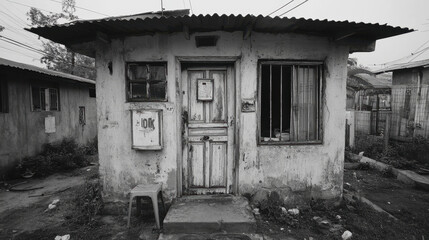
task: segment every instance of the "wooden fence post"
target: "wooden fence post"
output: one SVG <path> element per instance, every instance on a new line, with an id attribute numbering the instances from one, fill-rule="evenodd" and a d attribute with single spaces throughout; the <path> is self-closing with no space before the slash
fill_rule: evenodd
<path id="1" fill-rule="evenodd" d="M 386 119 L 384 135 L 384 150 L 387 150 L 389 144 L 390 128 L 391 114 L 387 115 L 386 114 Z"/>

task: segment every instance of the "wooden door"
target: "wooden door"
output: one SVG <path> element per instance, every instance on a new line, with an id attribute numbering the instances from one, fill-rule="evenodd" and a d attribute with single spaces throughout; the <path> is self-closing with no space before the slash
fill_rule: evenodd
<path id="1" fill-rule="evenodd" d="M 182 71 L 183 111 L 182 113 L 184 125 L 183 138 L 183 177 L 182 181 L 184 194 L 197 194 L 230 193 L 232 186 L 232 180 L 234 132 L 234 105 L 235 100 L 234 96 L 235 90 L 233 78 L 233 71 L 232 67 L 210 67 L 199 67 L 187 68 Z"/>

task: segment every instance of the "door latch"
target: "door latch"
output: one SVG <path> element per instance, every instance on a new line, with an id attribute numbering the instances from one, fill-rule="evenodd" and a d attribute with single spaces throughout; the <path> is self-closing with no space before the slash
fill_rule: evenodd
<path id="1" fill-rule="evenodd" d="M 207 141 L 211 138 L 208 136 L 204 136 L 200 139 L 203 141 Z"/>

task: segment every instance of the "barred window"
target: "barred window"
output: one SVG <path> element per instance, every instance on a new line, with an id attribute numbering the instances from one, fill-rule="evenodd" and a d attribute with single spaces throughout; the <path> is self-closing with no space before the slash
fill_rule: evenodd
<path id="1" fill-rule="evenodd" d="M 318 62 L 286 62 L 266 61 L 259 64 L 259 76 L 260 82 L 259 87 L 260 125 L 259 141 L 261 144 L 268 143 L 307 143 L 312 142 L 317 143 L 321 143 L 321 107 L 322 63 Z"/>
<path id="2" fill-rule="evenodd" d="M 32 100 L 32 110 L 35 111 L 58 111 L 60 110 L 59 103 L 59 92 L 58 88 L 50 88 L 38 86 L 32 86 L 31 88 Z"/>

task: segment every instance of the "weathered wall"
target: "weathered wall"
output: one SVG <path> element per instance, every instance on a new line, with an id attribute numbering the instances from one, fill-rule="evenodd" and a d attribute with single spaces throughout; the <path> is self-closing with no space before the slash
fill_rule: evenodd
<path id="1" fill-rule="evenodd" d="M 0 113 L 0 176 L 7 173 L 10 169 L 16 166 L 23 157 L 34 155 L 41 151 L 43 144 L 50 143 L 61 140 L 66 137 L 74 138 L 79 144 L 85 144 L 94 139 L 97 135 L 95 98 L 89 98 L 88 85 L 76 83 L 67 83 L 62 80 L 59 81 L 60 111 L 41 111 L 37 112 L 31 110 L 31 96 L 30 87 L 32 83 L 37 83 L 43 76 L 23 74 L 15 72 L 11 75 L 7 75 L 2 71 L 2 81 L 8 80 L 8 87 L 9 113 Z M 45 133 L 45 116 L 55 116 L 56 133 Z M 86 116 L 86 125 L 82 127 L 79 123 L 79 106 L 85 106 Z"/>
<path id="2" fill-rule="evenodd" d="M 310 196 L 329 198 L 340 196 L 342 188 L 342 175 L 344 148 L 345 103 L 346 85 L 346 62 L 348 55 L 348 47 L 338 46 L 323 38 L 292 34 L 269 34 L 253 33 L 249 39 L 243 40 L 241 32 L 228 33 L 222 32 L 214 32 L 220 37 L 216 47 L 195 48 L 194 35 L 187 41 L 182 33 L 170 34 L 156 34 L 152 36 L 143 36 L 112 40 L 110 45 L 100 45 L 97 54 L 97 102 L 99 130 L 100 173 L 104 181 L 104 198 L 112 200 L 124 199 L 130 189 L 137 184 L 159 182 L 163 183 L 165 192 L 168 197 L 175 197 L 177 190 L 176 172 L 177 166 L 178 140 L 181 133 L 175 126 L 181 118 L 176 105 L 178 100 L 175 93 L 180 82 L 180 76 L 176 76 L 176 69 L 180 68 L 176 63 L 176 57 L 200 57 L 204 56 L 219 57 L 237 57 L 239 60 L 236 83 L 239 99 L 257 98 L 257 69 L 258 59 L 324 60 L 326 64 L 326 80 L 323 110 L 324 142 L 319 145 L 287 146 L 258 146 L 256 137 L 257 117 L 256 113 L 243 113 L 236 117 L 239 121 L 239 139 L 235 140 L 239 144 L 238 175 L 240 193 L 253 192 L 261 188 L 274 188 L 290 192 L 304 192 Z M 125 92 L 125 61 L 168 61 L 168 102 L 151 103 L 145 102 L 127 103 Z M 130 110 L 139 108 L 162 109 L 164 118 L 163 127 L 164 148 L 159 151 L 137 151 L 131 149 Z M 111 60 L 114 72 L 109 73 L 108 65 Z"/>
<path id="3" fill-rule="evenodd" d="M 409 138 L 417 136 L 429 137 L 429 106 L 428 102 L 429 94 L 429 69 L 406 69 L 393 72 L 392 87 L 392 118 L 391 137 L 404 137 Z M 420 87 L 418 82 L 420 74 Z"/>

